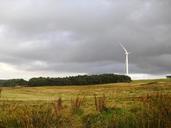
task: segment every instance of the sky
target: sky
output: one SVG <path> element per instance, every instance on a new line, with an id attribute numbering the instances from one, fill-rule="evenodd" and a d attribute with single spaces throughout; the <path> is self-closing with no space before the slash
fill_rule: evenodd
<path id="1" fill-rule="evenodd" d="M 171 10 L 171 0 L 71 0 L 0 0 L 0 79 L 19 78 L 23 78 L 28 79 L 32 77 L 44 76 L 57 77 L 82 74 L 90 74 L 115 73 L 124 74 L 124 68 L 125 58 L 123 50 L 120 46 L 119 43 L 123 44 L 131 54 L 129 56 L 129 68 L 130 72 L 134 77 L 139 75 L 139 78 L 149 78 L 163 76 L 171 73 L 171 18 L 170 14 Z"/>

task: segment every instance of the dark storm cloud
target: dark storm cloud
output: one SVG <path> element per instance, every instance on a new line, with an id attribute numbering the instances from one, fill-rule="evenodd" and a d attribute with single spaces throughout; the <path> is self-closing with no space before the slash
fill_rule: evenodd
<path id="1" fill-rule="evenodd" d="M 87 73 L 121 72 L 123 72 L 124 60 L 123 51 L 119 45 L 120 42 L 124 44 L 132 53 L 130 56 L 130 68 L 132 73 L 141 73 L 160 74 L 169 73 L 171 70 L 171 38 L 170 34 L 171 30 L 171 17 L 169 13 L 171 4 L 170 0 L 128 0 L 76 0 L 71 1 L 67 0 L 16 0 L 0 0 L 0 59 L 1 63 L 7 64 L 12 66 L 19 70 L 35 71 L 64 72 Z"/>

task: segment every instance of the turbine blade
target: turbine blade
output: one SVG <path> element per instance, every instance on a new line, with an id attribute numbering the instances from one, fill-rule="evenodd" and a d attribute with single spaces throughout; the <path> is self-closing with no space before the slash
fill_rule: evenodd
<path id="1" fill-rule="evenodd" d="M 128 52 L 124 46 L 120 43 L 120 45 L 123 49 L 125 52 L 126 53 L 128 54 Z"/>

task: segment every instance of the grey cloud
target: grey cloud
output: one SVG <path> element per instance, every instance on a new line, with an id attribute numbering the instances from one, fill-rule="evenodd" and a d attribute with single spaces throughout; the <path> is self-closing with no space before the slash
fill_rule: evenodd
<path id="1" fill-rule="evenodd" d="M 130 56 L 130 68 L 132 73 L 141 73 L 160 74 L 169 73 L 171 70 L 171 63 L 170 59 L 171 53 L 171 39 L 170 35 L 171 27 L 171 18 L 169 14 L 171 3 L 169 0 L 162 1 L 158 0 L 132 0 L 128 1 L 124 0 L 116 1 L 118 0 L 75 0 L 71 1 L 67 0 L 36 0 L 25 0 L 21 1 L 17 0 L 12 1 L 8 0 L 0 0 L 0 59 L 1 63 L 9 64 L 15 67 L 19 70 L 36 71 L 47 70 L 45 71 L 63 72 L 90 73 L 119 72 L 123 72 L 124 62 L 124 55 L 119 43 L 123 43 L 132 53 Z"/>

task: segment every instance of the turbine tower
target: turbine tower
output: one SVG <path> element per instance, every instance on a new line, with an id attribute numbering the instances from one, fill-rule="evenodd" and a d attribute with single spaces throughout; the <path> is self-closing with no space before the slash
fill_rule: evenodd
<path id="1" fill-rule="evenodd" d="M 121 44 L 120 44 L 125 53 L 125 74 L 128 75 L 129 75 L 129 71 L 128 62 L 128 57 L 129 53 L 125 47 Z"/>

